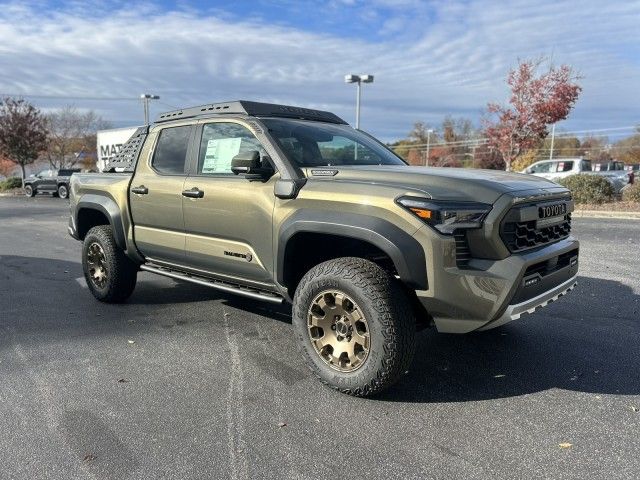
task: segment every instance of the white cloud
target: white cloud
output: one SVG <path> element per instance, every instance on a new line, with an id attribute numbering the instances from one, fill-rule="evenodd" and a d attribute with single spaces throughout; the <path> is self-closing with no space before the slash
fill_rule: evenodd
<path id="1" fill-rule="evenodd" d="M 76 6 L 55 12 L 43 10 L 38 4 L 6 3 L 0 11 L 0 93 L 132 97 L 147 91 L 160 94 L 163 103 L 181 106 L 238 98 L 273 101 L 334 110 L 350 122 L 353 118 L 354 87 L 342 83 L 344 73 L 374 73 L 377 81 L 363 89 L 363 127 L 388 140 L 406 133 L 415 120 L 437 122 L 447 113 L 477 117 L 487 101 L 505 98 L 504 78 L 508 69 L 521 58 L 550 54 L 556 63 L 570 63 L 584 75 L 582 97 L 567 126 L 578 129 L 628 125 L 639 122 L 640 96 L 636 95 L 640 71 L 638 20 L 640 16 L 640 2 L 566 2 L 550 1 L 487 2 L 478 0 L 457 5 L 443 0 L 428 3 L 405 0 L 375 0 L 391 11 L 376 39 L 355 39 L 347 35 L 312 33 L 284 25 L 272 25 L 259 19 L 241 21 L 233 16 L 187 10 L 164 12 L 152 6 L 114 8 L 110 13 L 98 4 L 93 8 Z M 141 107 L 134 102 L 74 102 L 79 106 L 92 106 L 117 123 L 135 123 L 141 119 Z M 49 107 L 70 102 L 38 99 L 36 103 Z M 349 1 L 348 5 L 364 14 L 370 6 Z M 333 16 L 339 9 L 338 1 L 329 9 Z M 165 108 L 155 105 L 155 113 Z"/>

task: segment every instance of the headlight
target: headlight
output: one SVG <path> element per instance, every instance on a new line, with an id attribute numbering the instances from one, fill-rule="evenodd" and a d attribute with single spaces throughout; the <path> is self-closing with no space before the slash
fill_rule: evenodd
<path id="1" fill-rule="evenodd" d="M 491 209 L 491 205 L 471 202 L 445 202 L 422 199 L 411 197 L 401 197 L 397 202 L 425 222 L 443 234 L 452 234 L 454 230 L 461 229 L 465 229 L 480 228 L 484 219 Z"/>

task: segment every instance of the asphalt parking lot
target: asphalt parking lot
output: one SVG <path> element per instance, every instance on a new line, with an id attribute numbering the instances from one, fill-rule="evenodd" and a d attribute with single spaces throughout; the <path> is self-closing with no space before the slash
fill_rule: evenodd
<path id="1" fill-rule="evenodd" d="M 124 305 L 103 305 L 94 300 L 81 280 L 80 245 L 66 234 L 68 203 L 57 198 L 0 197 L 0 479 L 301 478 L 638 478 L 640 467 L 640 221 L 574 219 L 574 234 L 582 241 L 579 288 L 542 311 L 496 330 L 462 337 L 428 331 L 420 333 L 416 360 L 399 385 L 375 399 L 354 399 L 329 390 L 312 377 L 300 360 L 293 341 L 288 310 L 219 294 L 206 288 L 141 273 L 134 296 Z"/>

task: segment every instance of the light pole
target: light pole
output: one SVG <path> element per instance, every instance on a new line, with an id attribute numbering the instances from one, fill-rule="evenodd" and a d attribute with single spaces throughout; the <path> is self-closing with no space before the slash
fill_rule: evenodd
<path id="1" fill-rule="evenodd" d="M 552 127 L 551 141 L 550 152 L 549 160 L 552 160 L 553 158 L 554 143 L 555 133 L 555 122 Z"/>
<path id="2" fill-rule="evenodd" d="M 428 129 L 427 132 L 427 141 L 426 160 L 426 166 L 429 166 L 429 162 L 430 144 L 430 136 L 432 132 L 433 134 L 433 129 Z"/>
<path id="3" fill-rule="evenodd" d="M 149 124 L 149 100 L 158 100 L 160 97 L 157 95 L 145 94 L 141 94 L 140 97 L 141 98 L 143 102 L 144 112 L 144 124 L 147 125 Z"/>
<path id="4" fill-rule="evenodd" d="M 361 83 L 372 83 L 374 79 L 374 75 L 356 75 L 350 74 L 345 76 L 345 83 L 356 83 L 357 88 L 356 105 L 356 129 L 360 129 L 360 114 L 361 92 Z"/>

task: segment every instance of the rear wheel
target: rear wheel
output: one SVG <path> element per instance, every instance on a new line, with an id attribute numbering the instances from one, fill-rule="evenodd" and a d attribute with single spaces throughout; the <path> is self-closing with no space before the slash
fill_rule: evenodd
<path id="1" fill-rule="evenodd" d="M 66 185 L 59 185 L 57 191 L 59 197 L 63 199 L 69 198 L 68 197 L 68 189 Z"/>
<path id="2" fill-rule="evenodd" d="M 31 185 L 25 185 L 24 188 L 24 192 L 27 197 L 34 197 L 36 192 L 35 191 Z"/>
<path id="3" fill-rule="evenodd" d="M 299 346 L 304 358 L 311 369 L 322 382 L 344 393 L 357 396 L 366 396 L 374 394 L 392 385 L 408 368 L 411 363 L 415 349 L 415 321 L 408 299 L 394 278 L 374 263 L 361 258 L 345 257 L 325 262 L 311 269 L 302 279 L 296 291 L 293 308 L 293 322 Z"/>
<path id="4" fill-rule="evenodd" d="M 102 225 L 91 228 L 84 239 L 83 248 L 82 263 L 86 282 L 94 297 L 100 301 L 108 303 L 120 303 L 126 300 L 132 293 L 136 285 L 138 266 L 128 258 L 122 250 L 118 248 L 114 240 L 111 227 L 107 225 Z"/>

